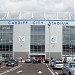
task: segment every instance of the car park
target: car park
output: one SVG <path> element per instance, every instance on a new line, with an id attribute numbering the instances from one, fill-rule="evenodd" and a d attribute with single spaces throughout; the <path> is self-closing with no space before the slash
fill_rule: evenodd
<path id="1" fill-rule="evenodd" d="M 62 69 L 62 73 L 64 74 L 71 75 L 75 75 L 75 62 L 74 61 L 70 61 L 70 62 L 65 63 Z"/>
<path id="2" fill-rule="evenodd" d="M 62 68 L 63 66 L 63 61 L 55 61 L 53 67 L 55 69 Z"/>
<path id="3" fill-rule="evenodd" d="M 6 67 L 11 66 L 18 66 L 18 62 L 13 59 L 9 59 L 6 63 Z"/>

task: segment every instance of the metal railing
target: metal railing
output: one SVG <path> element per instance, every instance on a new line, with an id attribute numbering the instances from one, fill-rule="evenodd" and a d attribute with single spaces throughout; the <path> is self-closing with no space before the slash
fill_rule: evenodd
<path id="1" fill-rule="evenodd" d="M 50 12 L 22 12 L 18 13 L 14 12 L 16 13 L 6 12 L 8 13 L 0 13 L 0 20 L 7 19 L 28 19 L 41 20 L 75 20 L 75 13 L 71 12 L 56 12 L 58 13 Z"/>

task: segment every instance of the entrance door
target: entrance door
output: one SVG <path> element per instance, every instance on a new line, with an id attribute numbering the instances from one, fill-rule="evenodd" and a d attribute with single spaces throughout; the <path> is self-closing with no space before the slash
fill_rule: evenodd
<path id="1" fill-rule="evenodd" d="M 32 55 L 29 57 L 33 57 L 41 59 L 45 59 L 45 55 Z"/>

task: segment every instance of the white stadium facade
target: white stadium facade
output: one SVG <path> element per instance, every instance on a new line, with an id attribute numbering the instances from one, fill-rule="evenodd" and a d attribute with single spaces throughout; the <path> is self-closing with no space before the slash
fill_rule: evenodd
<path id="1" fill-rule="evenodd" d="M 14 12 L 12 16 L 11 13 L 8 12 L 7 14 L 1 14 L 0 21 L 0 56 L 5 57 L 9 57 L 13 56 L 11 57 L 16 58 L 22 57 L 24 58 L 36 56 L 34 57 L 45 57 L 43 58 L 56 57 L 61 58 L 66 56 L 67 57 L 75 57 L 75 17 L 74 13 L 52 13 L 42 14 L 42 15 L 39 13 L 20 13 L 19 16 L 14 15 Z"/>

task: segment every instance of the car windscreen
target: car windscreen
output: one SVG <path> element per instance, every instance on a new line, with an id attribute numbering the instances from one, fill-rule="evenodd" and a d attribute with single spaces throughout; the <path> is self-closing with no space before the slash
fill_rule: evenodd
<path id="1" fill-rule="evenodd" d="M 50 61 L 53 62 L 54 62 L 54 60 Z"/>
<path id="2" fill-rule="evenodd" d="M 26 59 L 30 59 L 32 58 L 28 58 Z"/>
<path id="3" fill-rule="evenodd" d="M 15 62 L 15 60 L 9 60 L 9 62 Z"/>
<path id="4" fill-rule="evenodd" d="M 63 62 L 54 62 L 57 64 L 63 64 Z"/>
<path id="5" fill-rule="evenodd" d="M 70 63 L 69 67 L 70 65 L 70 68 L 75 68 L 75 63 Z"/>

